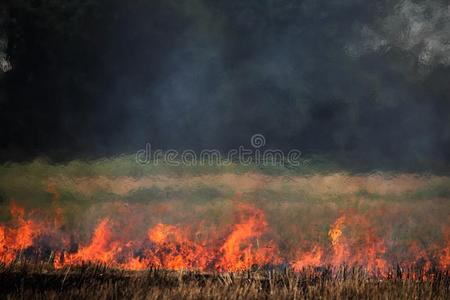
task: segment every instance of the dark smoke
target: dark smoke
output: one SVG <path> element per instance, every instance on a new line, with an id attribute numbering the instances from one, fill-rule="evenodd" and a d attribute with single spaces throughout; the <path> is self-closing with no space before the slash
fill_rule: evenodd
<path id="1" fill-rule="evenodd" d="M 308 155 L 323 155 L 335 160 L 350 160 L 369 167 L 448 169 L 450 161 L 450 43 L 450 8 L 447 1 L 327 0 L 167 1 L 107 0 L 45 1 L 11 0 L 3 4 L 0 25 L 8 42 L 6 52 L 13 68 L 9 73 L 0 73 L 0 157 L 3 161 L 29 159 L 38 156 L 48 156 L 56 160 L 107 156 L 134 152 L 149 142 L 160 149 L 213 148 L 225 150 L 247 143 L 253 133 L 262 133 L 267 137 L 269 147 L 298 148 Z"/>

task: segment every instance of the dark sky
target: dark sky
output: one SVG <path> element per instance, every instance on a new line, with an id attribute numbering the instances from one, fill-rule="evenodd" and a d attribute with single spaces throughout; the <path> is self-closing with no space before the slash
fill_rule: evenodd
<path id="1" fill-rule="evenodd" d="M 448 166 L 450 161 L 450 8 L 447 1 L 435 0 L 416 1 L 316 0 L 295 1 L 291 0 L 144 1 L 92 0 L 54 1 L 9 0 L 3 5 L 0 17 L 0 38 L 6 46 L 0 49 L 0 59 L 9 62 L 13 68 L 7 72 L 0 71 L 0 156 L 2 160 L 21 160 L 43 155 L 58 160 L 133 153 L 150 141 L 157 149 L 216 148 L 226 150 L 247 143 L 254 133 L 265 134 L 269 147 L 283 149 L 298 148 L 307 155 L 324 154 L 336 159 L 346 156 L 367 165 L 415 166 Z"/>

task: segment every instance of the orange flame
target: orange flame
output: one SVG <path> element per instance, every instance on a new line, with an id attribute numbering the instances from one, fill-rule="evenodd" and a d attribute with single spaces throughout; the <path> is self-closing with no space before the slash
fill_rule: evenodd
<path id="1" fill-rule="evenodd" d="M 321 265 L 322 264 L 322 260 L 323 252 L 322 248 L 315 246 L 310 252 L 302 253 L 299 255 L 298 259 L 293 262 L 292 265 L 293 270 L 298 272 L 308 267 L 317 267 Z"/>
<path id="2" fill-rule="evenodd" d="M 235 271 L 248 269 L 254 265 L 264 265 L 278 262 L 274 246 L 270 243 L 262 247 L 259 244 L 259 239 L 268 229 L 268 225 L 264 213 L 260 210 L 248 205 L 240 204 L 239 207 L 241 215 L 240 216 L 241 221 L 237 224 L 235 224 L 233 229 L 223 244 L 220 248 L 221 257 L 215 267 L 220 270 Z"/>
<path id="3" fill-rule="evenodd" d="M 329 231 L 328 234 L 330 238 L 333 251 L 333 256 L 331 260 L 331 264 L 336 267 L 343 265 L 358 266 L 356 265 L 365 266 L 368 272 L 373 272 L 377 271 L 383 273 L 388 269 L 388 265 L 384 257 L 386 250 L 384 242 L 376 235 L 375 230 L 371 227 L 366 218 L 358 215 L 349 216 L 343 215 L 336 220 Z M 350 226 L 355 227 L 354 230 L 362 231 L 362 236 L 358 236 L 356 233 L 350 236 L 346 236 L 343 231 L 345 227 L 349 227 Z"/>
<path id="4" fill-rule="evenodd" d="M 93 237 L 90 244 L 84 247 L 81 247 L 77 253 L 64 255 L 64 262 L 58 261 L 57 265 L 61 267 L 61 263 L 69 265 L 78 264 L 85 262 L 96 262 L 108 264 L 113 264 L 115 256 L 119 250 L 119 244 L 115 241 L 112 240 L 112 233 L 110 227 L 110 221 L 107 219 L 103 219 L 99 224 L 94 232 Z"/>
<path id="5" fill-rule="evenodd" d="M 333 266 L 338 266 L 345 263 L 345 259 L 349 257 L 348 249 L 346 249 L 346 245 L 342 240 L 342 231 L 346 221 L 345 216 L 340 216 L 335 222 L 329 231 L 328 234 L 331 240 L 332 247 L 334 254 L 332 261 Z"/>
<path id="6" fill-rule="evenodd" d="M 204 270 L 207 266 L 209 255 L 208 251 L 201 244 L 191 241 L 181 229 L 172 225 L 165 225 L 160 223 L 148 231 L 148 239 L 155 244 L 157 250 L 152 256 L 159 258 L 153 264 L 171 269 L 179 270 L 182 269 L 197 269 Z"/>
<path id="7" fill-rule="evenodd" d="M 30 219 L 31 215 L 13 201 L 10 206 L 11 221 L 9 225 L 0 225 L 0 263 L 9 264 L 20 259 L 26 251 L 40 251 L 42 236 L 51 240 L 55 268 L 78 265 L 88 262 L 107 264 L 112 267 L 133 270 L 143 270 L 151 266 L 176 270 L 197 270 L 238 271 L 264 266 L 288 265 L 295 271 L 300 271 L 305 268 L 328 265 L 338 267 L 344 264 L 350 266 L 363 266 L 368 272 L 384 275 L 396 261 L 389 261 L 387 257 L 396 257 L 381 237 L 379 228 L 374 227 L 367 215 L 352 213 L 341 214 L 331 225 L 327 233 L 328 239 L 308 245 L 309 251 L 300 251 L 305 245 L 300 242 L 292 243 L 298 248 L 286 250 L 287 245 L 277 239 L 263 210 L 247 203 L 233 202 L 236 211 L 235 222 L 219 230 L 211 229 L 200 224 L 188 224 L 184 223 L 172 224 L 158 223 L 141 232 L 137 230 L 141 221 L 135 222 L 129 221 L 125 226 L 111 217 L 101 219 L 87 242 L 74 241 L 70 233 L 62 232 L 60 223 L 50 219 L 48 224 Z M 436 266 L 448 270 L 450 263 L 450 228 L 444 230 L 444 247 L 437 245 L 426 248 L 414 241 L 405 247 L 406 254 L 398 256 L 406 267 L 422 264 L 424 273 Z M 119 209 L 119 214 L 127 213 L 127 209 Z M 57 215 L 59 210 L 53 210 Z"/>
<path id="8" fill-rule="evenodd" d="M 25 210 L 17 205 L 13 200 L 10 205 L 10 213 L 15 225 L 14 227 L 8 227 L 0 226 L 0 262 L 5 263 L 10 263 L 16 259 L 16 253 L 20 252 L 33 245 L 33 241 L 36 236 L 38 236 L 42 229 L 41 226 L 30 220 L 25 220 Z"/>
<path id="9" fill-rule="evenodd" d="M 439 261 L 440 267 L 443 269 L 449 269 L 450 267 L 450 227 L 447 227 L 444 234 L 446 243 L 445 247 L 442 251 Z"/>

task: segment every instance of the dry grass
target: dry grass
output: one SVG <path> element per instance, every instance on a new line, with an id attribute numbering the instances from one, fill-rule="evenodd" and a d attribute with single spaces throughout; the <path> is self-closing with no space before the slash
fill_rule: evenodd
<path id="1" fill-rule="evenodd" d="M 362 270 L 345 268 L 334 270 L 324 268 L 294 273 L 290 270 L 257 270 L 234 273 L 203 273 L 192 271 L 172 271 L 152 269 L 144 272 L 130 272 L 112 269 L 99 265 L 86 265 L 72 269 L 54 270 L 43 264 L 20 264 L 0 268 L 0 298 L 13 299 L 175 299 L 297 299 L 450 299 L 450 277 L 448 272 L 435 271 L 426 279 L 417 279 L 397 269 L 388 278 L 382 279 L 370 276 Z"/>
<path id="2" fill-rule="evenodd" d="M 56 231 L 56 235 L 75 232 L 80 245 L 88 244 L 96 226 L 103 217 L 115 220 L 122 231 L 121 224 L 139 224 L 134 231 L 127 233 L 126 238 L 132 240 L 145 240 L 147 230 L 160 223 L 192 227 L 192 232 L 207 237 L 210 231 L 225 236 L 234 223 L 234 199 L 250 204 L 264 211 L 270 228 L 266 236 L 278 246 L 285 265 L 297 258 L 297 252 L 308 252 L 314 244 L 330 250 L 329 229 L 339 216 L 346 215 L 369 221 L 369 225 L 362 228 L 358 222 L 346 224 L 345 233 L 350 250 L 361 251 L 359 242 L 364 240 L 365 234 L 354 235 L 359 229 L 374 229 L 377 236 L 386 243 L 387 249 L 383 256 L 392 264 L 421 259 L 408 256 L 413 241 L 421 257 L 435 263 L 448 242 L 450 176 L 404 173 L 387 173 L 353 174 L 331 168 L 324 170 L 312 166 L 305 170 L 263 170 L 233 166 L 226 168 L 170 168 L 166 166 L 139 166 L 130 158 L 90 162 L 72 162 L 65 165 L 54 165 L 37 161 L 27 164 L 0 165 L 0 224 L 15 225 L 9 212 L 10 201 L 14 201 L 26 209 L 26 217 L 33 220 L 54 220 L 55 208 L 59 209 L 63 226 Z M 450 273 L 432 270 L 425 279 L 397 269 L 387 278 L 372 277 L 360 269 L 343 268 L 337 271 L 324 268 L 295 273 L 282 267 L 271 270 L 257 270 L 235 273 L 206 273 L 191 271 L 180 272 L 154 269 L 141 272 L 118 270 L 98 265 L 87 265 L 59 270 L 49 267 L 48 253 L 52 251 L 45 238 L 34 241 L 40 245 L 29 257 L 42 257 L 39 263 L 16 263 L 10 266 L 0 266 L 0 299 L 249 299 L 450 299 Z"/>
<path id="3" fill-rule="evenodd" d="M 122 177 L 109 178 L 104 176 L 92 177 L 70 178 L 62 176 L 49 179 L 49 183 L 58 187 L 70 188 L 79 192 L 84 195 L 93 195 L 99 191 L 108 191 L 120 196 L 124 196 L 131 192 L 141 189 L 155 188 L 164 189 L 169 187 L 174 188 L 192 189 L 198 186 L 211 186 L 222 191 L 230 191 L 245 193 L 253 192 L 261 189 L 280 190 L 288 187 L 298 191 L 307 191 L 313 195 L 320 196 L 331 194 L 341 194 L 346 195 L 355 193 L 362 190 L 375 194 L 383 195 L 407 193 L 430 186 L 449 183 L 449 177 L 427 176 L 421 176 L 409 174 L 402 174 L 394 176 L 388 176 L 380 174 L 370 175 L 350 175 L 342 173 L 337 173 L 325 175 L 301 176 L 270 176 L 258 173 L 234 174 L 227 173 L 223 174 L 192 176 L 151 176 L 138 178 Z"/>

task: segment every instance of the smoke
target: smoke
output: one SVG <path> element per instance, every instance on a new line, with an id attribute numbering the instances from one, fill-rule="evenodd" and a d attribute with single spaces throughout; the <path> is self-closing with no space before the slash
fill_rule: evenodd
<path id="1" fill-rule="evenodd" d="M 11 64 L 8 59 L 6 54 L 8 46 L 8 41 L 6 33 L 3 29 L 6 22 L 6 11 L 1 5 L 0 7 L 0 70 L 4 72 L 12 71 L 11 70 L 12 68 Z"/>
<path id="2" fill-rule="evenodd" d="M 12 66 L 7 57 L 6 53 L 4 52 L 7 47 L 7 40 L 5 39 L 0 39 L 0 70 L 6 73 L 7 72 L 12 70 Z"/>
<path id="3" fill-rule="evenodd" d="M 444 1 L 432 1 L 434 0 L 420 1 L 403 0 L 394 2 L 388 6 L 389 10 L 384 14 L 376 19 L 375 24 L 360 24 L 362 28 L 360 31 L 361 39 L 347 46 L 349 53 L 353 55 L 363 55 L 364 53 L 380 51 L 388 51 L 390 48 L 397 47 L 414 54 L 417 58 L 418 62 L 425 65 L 435 65 L 437 64 L 450 65 L 450 41 L 449 37 L 450 29 L 450 5 Z"/>
<path id="4" fill-rule="evenodd" d="M 19 4 L 11 12 L 17 24 L 9 34 L 9 54 L 15 68 L 6 74 L 9 84 L 3 88 L 7 94 L 2 119 L 8 129 L 2 135 L 2 157 L 7 160 L 22 152 L 27 157 L 47 155 L 61 159 L 107 156 L 135 152 L 148 142 L 160 149 L 178 148 L 199 150 L 205 148 L 231 149 L 246 143 L 255 132 L 265 134 L 270 148 L 300 149 L 305 155 L 326 154 L 337 160 L 343 156 L 359 159 L 371 169 L 385 164 L 389 167 L 443 166 L 449 161 L 450 129 L 447 116 L 450 91 L 445 79 L 449 74 L 449 9 L 445 1 L 366 1 L 358 0 L 336 1 L 205 1 L 199 0 L 186 3 L 167 1 L 116 3 L 97 0 L 93 4 L 64 6 L 60 16 L 57 9 L 46 7 L 25 10 Z"/>

